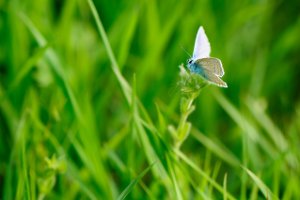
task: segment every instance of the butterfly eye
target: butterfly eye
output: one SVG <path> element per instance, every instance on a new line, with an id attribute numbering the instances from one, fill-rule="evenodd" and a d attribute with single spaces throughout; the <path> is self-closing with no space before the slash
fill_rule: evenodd
<path id="1" fill-rule="evenodd" d="M 188 64 L 192 64 L 192 59 L 188 59 L 187 63 L 188 61 Z"/>

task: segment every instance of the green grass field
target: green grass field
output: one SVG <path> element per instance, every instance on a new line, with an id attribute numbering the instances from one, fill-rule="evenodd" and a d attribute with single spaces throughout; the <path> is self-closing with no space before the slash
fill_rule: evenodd
<path id="1" fill-rule="evenodd" d="M 214 0 L 185 1 L 167 0 L 64 0 L 0 0 L 0 199 L 106 199 L 252 199 L 300 199 L 300 11 L 300 1 L 266 0 L 234 0 L 230 1 Z M 181 47 L 192 53 L 196 34 L 200 24 L 204 27 L 212 48 L 211 56 L 221 58 L 225 71 L 223 80 L 227 82 L 229 88 L 221 88 L 211 85 L 202 88 L 200 80 L 188 74 L 180 76 L 180 64 L 186 65 L 186 61 L 189 57 Z"/>

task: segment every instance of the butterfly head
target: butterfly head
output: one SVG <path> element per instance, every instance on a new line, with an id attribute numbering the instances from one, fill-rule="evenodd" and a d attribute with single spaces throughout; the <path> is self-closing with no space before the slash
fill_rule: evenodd
<path id="1" fill-rule="evenodd" d="M 193 59 L 191 58 L 187 60 L 187 64 L 190 65 L 193 63 Z"/>

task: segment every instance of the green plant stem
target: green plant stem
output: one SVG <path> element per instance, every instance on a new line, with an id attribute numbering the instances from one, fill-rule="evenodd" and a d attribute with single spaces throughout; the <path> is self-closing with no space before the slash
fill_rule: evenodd
<path id="1" fill-rule="evenodd" d="M 190 128 L 191 126 L 189 122 L 187 120 L 190 114 L 194 111 L 195 107 L 193 105 L 194 100 L 196 99 L 199 94 L 199 92 L 195 93 L 193 93 L 187 97 L 189 98 L 184 102 L 181 104 L 185 104 L 184 105 L 181 110 L 181 115 L 179 123 L 177 130 L 177 134 L 178 138 L 175 145 L 175 146 L 178 150 L 182 144 L 188 136 L 190 132 Z"/>

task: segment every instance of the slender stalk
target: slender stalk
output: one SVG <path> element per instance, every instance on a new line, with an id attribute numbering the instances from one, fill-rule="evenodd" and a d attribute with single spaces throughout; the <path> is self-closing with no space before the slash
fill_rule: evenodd
<path id="1" fill-rule="evenodd" d="M 188 73 L 184 68 L 185 67 L 181 66 L 180 65 L 181 71 L 180 75 L 181 79 L 179 83 L 182 94 L 180 107 L 181 113 L 180 119 L 177 127 L 176 132 L 175 148 L 179 150 L 181 148 L 180 147 L 189 135 L 192 126 L 190 122 L 188 122 L 188 118 L 191 113 L 195 110 L 195 106 L 193 104 L 194 100 L 199 96 L 200 92 L 207 84 L 203 82 L 199 76 L 192 74 Z"/>

